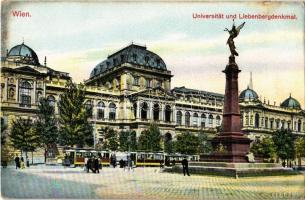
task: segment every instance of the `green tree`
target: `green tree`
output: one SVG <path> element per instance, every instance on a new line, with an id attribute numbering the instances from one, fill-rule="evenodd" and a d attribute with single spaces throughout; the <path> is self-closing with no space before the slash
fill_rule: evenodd
<path id="1" fill-rule="evenodd" d="M 113 128 L 106 127 L 102 129 L 103 137 L 103 148 L 109 150 L 114 151 L 118 150 L 119 144 L 119 139 L 118 132 L 113 129 Z"/>
<path id="2" fill-rule="evenodd" d="M 50 104 L 46 98 L 41 98 L 39 102 L 38 109 L 37 117 L 38 117 L 37 121 L 35 123 L 35 128 L 38 135 L 40 139 L 41 145 L 45 150 L 45 162 L 46 160 L 46 153 L 49 149 L 55 147 L 58 140 L 58 130 L 56 125 L 56 121 L 54 113 L 54 107 L 50 105 Z"/>
<path id="3" fill-rule="evenodd" d="M 204 130 L 200 130 L 198 137 L 199 143 L 199 153 L 211 153 L 213 149 L 211 143 L 208 138 L 208 134 L 204 132 L 202 131 Z"/>
<path id="4" fill-rule="evenodd" d="M 294 140 L 295 137 L 290 130 L 284 129 L 276 131 L 276 132 L 273 134 L 272 139 L 275 145 L 276 153 L 279 158 L 285 162 L 287 160 L 294 159 L 295 155 Z"/>
<path id="5" fill-rule="evenodd" d="M 135 131 L 122 131 L 120 134 L 119 138 L 120 148 L 121 151 L 135 151 L 137 150 L 136 133 Z"/>
<path id="6" fill-rule="evenodd" d="M 276 148 L 274 143 L 271 137 L 264 137 L 264 138 L 256 140 L 252 145 L 250 150 L 253 154 L 257 156 L 261 156 L 265 159 L 274 159 L 276 155 Z"/>
<path id="7" fill-rule="evenodd" d="M 199 148 L 200 144 L 199 141 L 198 136 L 195 135 L 188 132 L 184 132 L 181 134 L 177 135 L 177 139 L 175 143 L 175 148 L 176 152 L 178 152 L 182 154 L 187 154 L 191 155 L 199 153 Z"/>
<path id="8" fill-rule="evenodd" d="M 85 87 L 82 83 L 78 85 L 69 80 L 66 85 L 64 93 L 60 97 L 60 101 L 58 102 L 59 112 L 59 141 L 62 145 L 82 147 L 85 145 L 92 146 L 93 144 L 93 130 L 92 126 L 88 121 L 90 114 L 86 108 L 85 101 Z"/>
<path id="9" fill-rule="evenodd" d="M 296 156 L 298 160 L 298 164 L 300 167 L 301 163 L 301 158 L 304 157 L 305 157 L 305 137 L 300 136 L 296 138 L 295 143 L 295 150 Z"/>
<path id="10" fill-rule="evenodd" d="M 39 145 L 40 139 L 37 133 L 33 127 L 33 122 L 29 119 L 18 119 L 13 121 L 10 136 L 10 140 L 14 148 L 19 150 L 22 151 L 26 152 L 26 159 L 27 157 L 27 152 L 34 151 Z"/>
<path id="11" fill-rule="evenodd" d="M 2 146 L 5 145 L 7 137 L 6 138 L 7 135 L 6 134 L 7 126 L 4 122 L 4 120 L 1 116 L 1 144 Z"/>
<path id="12" fill-rule="evenodd" d="M 155 151 L 160 151 L 162 150 L 161 143 L 161 134 L 159 129 L 157 125 L 155 124 L 151 124 L 147 130 L 142 131 L 141 136 L 140 134 L 138 145 L 140 150 Z"/>
<path id="13" fill-rule="evenodd" d="M 173 153 L 174 151 L 172 136 L 168 133 L 169 134 L 165 134 L 164 139 L 164 152 L 168 153 L 169 154 Z"/>

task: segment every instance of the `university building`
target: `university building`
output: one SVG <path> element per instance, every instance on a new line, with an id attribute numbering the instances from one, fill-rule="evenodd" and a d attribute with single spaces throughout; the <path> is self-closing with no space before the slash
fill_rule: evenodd
<path id="1" fill-rule="evenodd" d="M 157 123 L 163 135 L 169 139 L 174 139 L 177 134 L 186 131 L 197 133 L 200 129 L 213 135 L 217 132 L 217 127 L 221 127 L 224 95 L 212 92 L 204 91 L 182 87 L 171 88 L 171 80 L 173 76 L 161 57 L 155 53 L 148 50 L 145 46 L 132 44 L 112 54 L 93 68 L 91 74 L 85 82 L 87 94 L 86 106 L 92 110 L 92 116 L 90 120 L 93 124 L 96 141 L 103 137 L 102 127 L 109 126 L 117 130 L 136 130 L 137 136 L 152 123 Z M 21 117 L 35 119 L 39 97 L 47 97 L 51 105 L 55 106 L 55 112 L 58 116 L 58 108 L 57 104 L 68 80 L 72 79 L 68 73 L 57 71 L 47 66 L 46 60 L 41 64 L 36 53 L 28 46 L 23 43 L 11 48 L 1 60 L 2 69 L 1 76 L 1 116 L 9 126 L 13 119 Z M 250 87 L 240 92 L 240 104 L 242 119 L 242 129 L 251 138 L 267 135 L 278 129 L 285 128 L 291 129 L 294 134 L 305 135 L 305 112 L 298 101 L 290 96 L 278 106 L 260 100 L 257 93 Z"/>

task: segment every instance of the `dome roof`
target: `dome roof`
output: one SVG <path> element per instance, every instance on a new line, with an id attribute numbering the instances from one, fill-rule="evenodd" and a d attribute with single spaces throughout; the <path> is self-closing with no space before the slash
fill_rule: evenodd
<path id="1" fill-rule="evenodd" d="M 107 59 L 98 64 L 92 71 L 90 75 L 90 78 L 103 73 L 107 70 L 124 63 L 129 63 L 133 64 L 140 65 L 161 70 L 167 70 L 164 62 L 161 57 L 156 54 L 152 52 L 147 50 L 146 47 L 134 44 L 132 44 L 122 49 L 107 57 Z"/>
<path id="2" fill-rule="evenodd" d="M 283 107 L 288 108 L 292 108 L 301 109 L 300 103 L 295 99 L 291 97 L 291 94 L 289 98 L 287 98 L 283 103 L 282 102 L 280 106 Z"/>
<path id="3" fill-rule="evenodd" d="M 23 43 L 22 44 L 14 46 L 13 49 L 12 47 L 8 53 L 7 57 L 13 57 L 15 56 L 24 58 L 28 58 L 27 60 L 31 63 L 29 64 L 39 65 L 39 60 L 37 55 L 34 50 L 33 50 L 29 47 Z"/>
<path id="4" fill-rule="evenodd" d="M 259 97 L 258 96 L 256 92 L 248 87 L 247 89 L 241 92 L 239 98 L 242 100 L 248 100 L 246 101 L 253 100 L 258 100 Z"/>

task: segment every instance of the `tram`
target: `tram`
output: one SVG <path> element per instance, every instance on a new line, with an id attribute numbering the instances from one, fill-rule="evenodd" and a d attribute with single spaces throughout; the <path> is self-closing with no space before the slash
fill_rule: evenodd
<path id="1" fill-rule="evenodd" d="M 63 165 L 68 165 L 67 160 L 69 163 L 69 165 L 76 166 L 84 166 L 85 164 L 85 158 L 92 157 L 96 157 L 100 158 L 100 161 L 103 166 L 109 166 L 110 164 L 110 152 L 106 151 L 98 151 L 91 149 L 79 149 L 75 148 L 77 149 L 72 149 L 64 150 L 65 156 L 65 163 L 67 163 Z"/>
<path id="2" fill-rule="evenodd" d="M 199 161 L 200 157 L 200 155 L 193 155 L 177 154 L 166 154 L 165 157 L 165 165 L 168 166 L 174 165 L 177 164 L 181 164 L 182 160 L 186 157 L 189 161 Z"/>

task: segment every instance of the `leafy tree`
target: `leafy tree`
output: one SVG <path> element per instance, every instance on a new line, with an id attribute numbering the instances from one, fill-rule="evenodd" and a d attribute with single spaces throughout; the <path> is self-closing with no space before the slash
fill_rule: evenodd
<path id="1" fill-rule="evenodd" d="M 174 144 L 171 136 L 169 137 L 168 138 L 165 134 L 164 141 L 164 152 L 165 152 L 169 154 L 173 153 L 174 151 L 174 149 L 173 144 Z"/>
<path id="2" fill-rule="evenodd" d="M 103 144 L 103 148 L 109 150 L 114 151 L 118 150 L 119 144 L 119 139 L 118 132 L 111 128 L 107 127 L 106 127 L 102 129 L 103 137 L 104 135 Z"/>
<path id="3" fill-rule="evenodd" d="M 199 153 L 211 153 L 213 149 L 211 143 L 208 138 L 208 134 L 204 132 L 203 131 L 202 129 L 199 133 L 198 137 L 199 143 Z"/>
<path id="4" fill-rule="evenodd" d="M 59 141 L 62 145 L 82 147 L 85 145 L 93 146 L 93 130 L 92 126 L 88 121 L 90 114 L 86 108 L 85 101 L 85 88 L 83 84 L 77 85 L 71 81 L 68 81 L 66 85 L 64 93 L 60 97 L 60 101 L 58 102 L 59 112 L 59 122 L 60 126 L 59 135 Z"/>
<path id="5" fill-rule="evenodd" d="M 50 105 L 47 99 L 45 98 L 41 98 L 39 102 L 38 109 L 37 117 L 38 117 L 37 121 L 35 123 L 35 128 L 38 135 L 40 139 L 41 145 L 45 150 L 45 152 L 49 151 L 48 150 L 56 145 L 58 138 L 58 130 L 56 125 L 56 121 L 54 113 L 54 107 Z M 46 153 L 45 154 L 45 162 L 46 160 Z"/>
<path id="6" fill-rule="evenodd" d="M 119 138 L 120 148 L 121 151 L 135 151 L 137 150 L 136 133 L 135 131 L 122 131 L 120 134 Z"/>
<path id="7" fill-rule="evenodd" d="M 141 136 L 140 134 L 138 145 L 140 150 L 155 151 L 160 151 L 162 150 L 161 143 L 161 134 L 159 129 L 157 125 L 155 124 L 151 124 L 147 130 L 142 131 Z"/>
<path id="8" fill-rule="evenodd" d="M 257 156 L 261 156 L 266 159 L 273 159 L 276 155 L 276 148 L 274 143 L 271 137 L 264 137 L 264 138 L 256 140 L 252 145 L 250 150 L 253 154 Z"/>
<path id="9" fill-rule="evenodd" d="M 295 155 L 294 140 L 295 137 L 290 130 L 284 129 L 276 131 L 273 135 L 272 138 L 272 139 L 275 145 L 276 152 L 278 157 L 285 162 L 285 160 L 287 160 L 294 159 Z"/>
<path id="10" fill-rule="evenodd" d="M 295 141 L 295 150 L 296 156 L 298 159 L 298 164 L 300 167 L 301 163 L 301 158 L 304 157 L 305 157 L 305 137 L 300 137 L 302 136 L 298 137 L 297 138 Z"/>
<path id="11" fill-rule="evenodd" d="M 188 132 L 184 132 L 181 134 L 177 135 L 177 139 L 175 143 L 175 148 L 176 152 L 178 152 L 182 154 L 190 154 L 190 155 L 199 153 L 199 148 L 200 144 L 199 141 L 198 136 L 195 135 Z"/>
<path id="12" fill-rule="evenodd" d="M 27 157 L 27 152 L 32 151 L 34 151 L 39 145 L 40 139 L 37 133 L 33 127 L 33 122 L 29 119 L 18 119 L 13 121 L 10 136 L 10 141 L 12 142 L 12 146 L 15 148 L 20 150 L 26 152 L 26 159 Z"/>
<path id="13" fill-rule="evenodd" d="M 1 144 L 2 146 L 5 145 L 7 137 L 6 136 L 7 125 L 4 123 L 4 120 L 1 116 Z"/>

